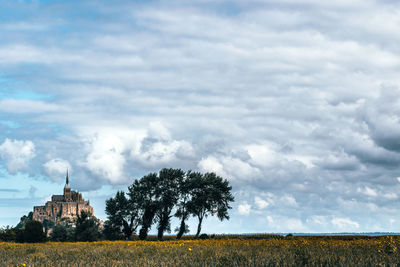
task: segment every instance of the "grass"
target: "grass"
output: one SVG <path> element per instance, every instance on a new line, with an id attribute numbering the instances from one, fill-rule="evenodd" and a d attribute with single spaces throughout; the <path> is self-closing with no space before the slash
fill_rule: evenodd
<path id="1" fill-rule="evenodd" d="M 0 243 L 0 266 L 399 266 L 400 260 L 400 236 L 373 237 L 345 236 L 325 237 L 317 236 L 283 238 L 279 236 L 256 236 L 252 237 L 244 236 L 218 236 L 214 239 L 198 240 L 139 241 L 105 241 L 89 243 L 82 242 L 74 243 L 63 243 L 51 242 L 34 244 Z"/>

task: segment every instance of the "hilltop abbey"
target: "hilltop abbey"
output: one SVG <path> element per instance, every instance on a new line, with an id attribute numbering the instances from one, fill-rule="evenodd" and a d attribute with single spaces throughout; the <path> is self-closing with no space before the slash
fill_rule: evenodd
<path id="1" fill-rule="evenodd" d="M 33 213 L 33 220 L 42 222 L 46 219 L 55 223 L 57 223 L 63 218 L 74 219 L 84 211 L 94 214 L 93 209 L 90 205 L 90 201 L 86 201 L 82 198 L 82 194 L 76 191 L 71 190 L 69 183 L 68 170 L 67 172 L 66 179 L 66 183 L 64 187 L 64 195 L 53 195 L 50 202 L 49 200 L 44 206 L 34 206 Z"/>

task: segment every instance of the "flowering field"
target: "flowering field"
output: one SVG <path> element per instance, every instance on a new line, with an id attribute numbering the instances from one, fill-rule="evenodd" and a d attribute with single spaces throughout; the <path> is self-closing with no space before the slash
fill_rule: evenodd
<path id="1" fill-rule="evenodd" d="M 361 237 L 301 237 L 257 239 L 253 238 L 225 238 L 201 240 L 163 241 L 105 241 L 89 243 L 59 243 L 53 242 L 34 244 L 0 243 L 0 266 L 305 266 L 397 266 L 400 261 L 400 254 L 398 250 L 400 243 L 400 237 L 394 236 L 372 238 Z"/>

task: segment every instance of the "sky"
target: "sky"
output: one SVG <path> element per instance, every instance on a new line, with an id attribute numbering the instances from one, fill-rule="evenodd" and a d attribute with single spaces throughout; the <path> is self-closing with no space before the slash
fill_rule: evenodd
<path id="1" fill-rule="evenodd" d="M 202 229 L 207 233 L 368 232 L 400 232 L 400 226 L 400 27 L 400 2 L 388 0 L 235 0 L 101 1 L 5 0 L 0 2 L 0 226 L 14 225 L 36 205 L 43 205 L 54 194 L 62 194 L 67 168 L 72 189 L 79 190 L 94 208 L 96 216 L 105 220 L 105 200 L 146 174 L 167 167 L 204 172 L 214 172 L 230 181 L 235 198 L 228 222 L 208 217 Z M 191 218 L 189 224 L 192 234 L 196 229 L 196 218 Z M 172 229 L 178 224 L 173 220 Z"/>

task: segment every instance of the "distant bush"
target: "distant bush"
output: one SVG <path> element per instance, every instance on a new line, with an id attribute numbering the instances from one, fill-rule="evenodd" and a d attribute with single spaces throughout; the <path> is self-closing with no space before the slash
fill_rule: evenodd
<path id="1" fill-rule="evenodd" d="M 199 238 L 202 239 L 209 239 L 209 236 L 206 234 L 204 233 L 200 235 Z"/>

